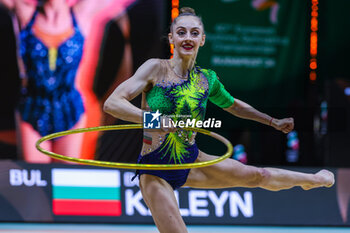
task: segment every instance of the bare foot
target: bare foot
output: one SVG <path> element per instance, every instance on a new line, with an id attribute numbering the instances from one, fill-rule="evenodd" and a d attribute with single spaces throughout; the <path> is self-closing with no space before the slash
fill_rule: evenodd
<path id="1" fill-rule="evenodd" d="M 335 181 L 334 178 L 334 174 L 328 170 L 322 169 L 314 175 L 315 177 L 315 181 L 311 183 L 303 185 L 300 186 L 305 190 L 308 190 L 313 188 L 322 187 L 328 187 L 328 188 L 333 186 Z"/>

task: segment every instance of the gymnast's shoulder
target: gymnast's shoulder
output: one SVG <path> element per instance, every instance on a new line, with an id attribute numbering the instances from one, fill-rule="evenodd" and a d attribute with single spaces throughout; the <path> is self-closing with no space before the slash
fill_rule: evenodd
<path id="1" fill-rule="evenodd" d="M 165 59 L 153 58 L 146 60 L 136 71 L 134 76 L 139 76 L 147 79 L 151 79 L 158 76 L 160 71 L 161 71 L 164 63 Z"/>

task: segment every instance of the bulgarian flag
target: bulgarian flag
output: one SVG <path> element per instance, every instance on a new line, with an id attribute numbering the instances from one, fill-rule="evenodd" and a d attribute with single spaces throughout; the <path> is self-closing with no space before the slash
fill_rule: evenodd
<path id="1" fill-rule="evenodd" d="M 68 169 L 54 168 L 52 171 L 52 184 L 53 206 L 53 213 L 56 215 L 67 215 L 90 216 L 121 216 L 120 187 L 120 173 L 118 170 L 92 169 Z"/>

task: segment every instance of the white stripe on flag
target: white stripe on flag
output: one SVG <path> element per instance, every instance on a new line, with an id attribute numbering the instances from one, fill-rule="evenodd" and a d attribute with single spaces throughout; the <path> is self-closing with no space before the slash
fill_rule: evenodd
<path id="1" fill-rule="evenodd" d="M 71 169 L 54 168 L 52 171 L 52 186 L 73 186 L 94 187 L 120 187 L 120 171 L 116 170 L 89 169 Z"/>

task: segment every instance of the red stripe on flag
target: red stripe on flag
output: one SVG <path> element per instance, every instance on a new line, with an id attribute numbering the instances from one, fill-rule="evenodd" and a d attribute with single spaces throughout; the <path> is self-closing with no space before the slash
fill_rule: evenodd
<path id="1" fill-rule="evenodd" d="M 152 144 L 152 140 L 151 140 L 145 138 L 144 137 L 143 142 L 150 145 Z"/>
<path id="2" fill-rule="evenodd" d="M 53 213 L 56 215 L 68 215 L 91 216 L 121 216 L 121 204 L 120 200 L 82 200 L 60 199 L 53 199 Z"/>

